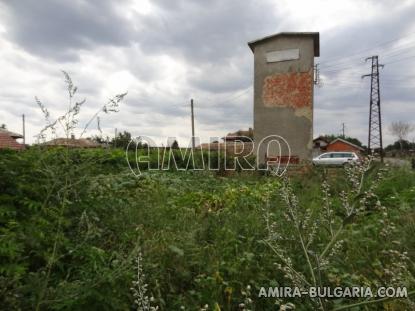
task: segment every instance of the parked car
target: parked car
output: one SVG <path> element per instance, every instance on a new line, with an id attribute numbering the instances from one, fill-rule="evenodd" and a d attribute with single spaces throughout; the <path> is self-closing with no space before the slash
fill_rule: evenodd
<path id="1" fill-rule="evenodd" d="M 352 152 L 328 152 L 322 154 L 318 156 L 313 159 L 313 164 L 316 165 L 326 165 L 341 166 L 349 164 L 353 164 L 359 161 L 359 158 L 356 153 Z"/>

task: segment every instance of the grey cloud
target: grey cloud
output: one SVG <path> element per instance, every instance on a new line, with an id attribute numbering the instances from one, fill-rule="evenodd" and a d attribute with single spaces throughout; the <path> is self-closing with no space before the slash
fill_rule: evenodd
<path id="1" fill-rule="evenodd" d="M 237 95 L 252 84 L 253 56 L 246 44 L 250 40 L 280 31 L 287 31 L 301 27 L 301 21 L 294 16 L 284 16 L 276 9 L 273 1 L 202 0 L 188 1 L 155 0 L 151 1 L 154 10 L 147 15 L 135 14 L 133 19 L 126 19 L 127 1 L 94 0 L 90 1 L 27 0 L 13 1 L 0 0 L 6 9 L 4 13 L 7 39 L 31 54 L 36 55 L 47 61 L 51 59 L 60 64 L 71 60 L 71 69 L 79 70 L 88 65 L 80 55 L 84 52 L 95 53 L 112 65 L 100 70 L 104 73 L 113 70 L 128 70 L 141 83 L 131 90 L 121 106 L 123 113 L 118 116 L 106 119 L 105 127 L 126 125 L 141 134 L 151 135 L 163 128 L 172 125 L 182 129 L 185 125 L 175 123 L 180 118 L 189 116 L 188 100 L 194 95 L 197 127 L 200 131 L 231 131 L 252 126 L 252 94 L 247 94 L 227 102 L 228 98 Z M 321 58 L 315 60 L 322 63 L 322 73 L 352 65 L 352 69 L 348 71 L 327 73 L 327 85 L 315 92 L 315 134 L 337 132 L 342 121 L 363 141 L 367 126 L 369 91 L 369 80 L 363 88 L 359 88 L 361 74 L 369 72 L 370 66 L 363 63 L 364 57 L 379 52 L 382 62 L 386 47 L 370 50 L 375 44 L 406 35 L 414 24 L 415 4 L 403 7 L 390 0 L 383 0 L 379 5 L 382 11 L 373 18 L 366 18 L 364 11 L 360 21 L 341 27 L 336 27 L 321 33 Z M 410 88 L 404 87 L 392 79 L 410 71 L 414 60 L 387 65 L 381 74 L 382 97 L 385 121 L 407 118 L 414 98 Z M 147 91 L 144 83 L 163 80 L 165 72 L 157 57 L 165 55 L 175 58 L 183 66 L 186 74 L 183 85 L 173 94 L 162 89 L 162 81 L 158 95 Z M 74 81 L 89 101 L 95 95 L 99 97 L 101 86 L 105 78 L 87 78 L 91 71 L 80 73 L 74 72 Z M 327 60 L 340 59 L 327 68 Z M 24 107 L 16 105 L 19 109 L 10 111 L 17 115 Z M 31 61 L 23 65 L 30 72 Z M 28 102 L 17 99 L 24 106 L 29 106 Z M 353 55 L 363 49 L 370 49 L 363 53 Z M 410 86 L 412 82 L 405 81 L 406 86 Z M 31 97 L 40 94 L 25 94 Z M 19 66 L 19 60 L 12 66 Z M 60 68 L 67 69 L 66 63 Z M 318 21 L 314 26 L 318 31 Z"/>
<path id="2" fill-rule="evenodd" d="M 189 85 L 197 91 L 205 91 L 215 93 L 234 91 L 235 92 L 248 86 L 252 77 L 252 55 L 246 43 L 253 39 L 275 31 L 275 22 L 276 18 L 271 1 L 264 1 L 260 2 L 251 0 L 242 2 L 234 0 L 228 1 L 166 1 L 161 0 L 152 2 L 155 8 L 155 13 L 140 17 L 137 22 L 142 30 L 137 33 L 136 39 L 144 54 L 159 55 L 167 54 L 181 60 L 187 64 L 189 68 L 187 78 Z"/>
<path id="3" fill-rule="evenodd" d="M 413 18 L 415 11 L 415 4 L 410 5 L 409 7 L 395 4 L 393 5 L 384 5 L 390 2 L 386 1 L 382 4 L 382 15 L 369 18 L 366 12 L 362 12 L 360 21 L 344 27 L 337 27 L 325 33 L 321 34 L 321 56 L 319 61 L 322 62 L 333 58 L 346 57 L 350 60 L 355 60 L 355 63 L 363 62 L 366 56 L 370 56 L 374 53 L 378 53 L 384 50 L 385 46 L 377 46 L 379 43 L 401 37 L 408 31 L 413 23 Z M 338 59 L 339 63 L 345 60 Z"/>
<path id="4" fill-rule="evenodd" d="M 207 62 L 216 62 L 249 52 L 245 42 L 262 35 L 267 31 L 275 31 L 275 15 L 270 1 L 264 1 L 260 2 L 251 0 L 242 2 L 234 0 L 228 1 L 194 1 L 188 2 L 182 1 L 176 2 L 165 0 L 151 2 L 157 7 L 155 15 L 144 16 L 141 21 L 142 27 L 147 30 L 139 34 L 142 49 L 148 53 L 163 53 L 167 50 L 184 57 L 190 62 L 197 64 Z"/>
<path id="5" fill-rule="evenodd" d="M 127 45 L 130 41 L 132 31 L 126 19 L 120 14 L 120 10 L 116 10 L 115 4 L 125 4 L 125 1 L 96 0 L 88 1 L 21 0 L 17 1 L 2 1 L 6 8 L 7 30 L 11 39 L 23 47 L 26 51 L 46 57 L 50 57 L 61 60 L 77 60 L 79 49 L 88 49 L 97 44 L 112 45 Z"/>
<path id="6" fill-rule="evenodd" d="M 413 16 L 415 12 L 415 5 L 400 6 L 390 1 L 385 1 L 376 4 L 381 6 L 382 14 L 370 19 L 364 19 L 365 15 L 362 11 L 362 20 L 354 24 L 342 28 L 338 27 L 326 33 L 321 33 L 321 58 L 315 60 L 321 63 L 321 72 L 326 74 L 327 84 L 320 90 L 316 90 L 315 101 L 315 117 L 316 125 L 315 134 L 335 132 L 339 127 L 340 122 L 346 122 L 349 126 L 350 131 L 362 141 L 366 143 L 367 135 L 370 84 L 369 80 L 361 82 L 361 74 L 370 73 L 370 63 L 365 63 L 364 58 L 373 55 L 379 55 L 380 62 L 387 65 L 380 73 L 382 108 L 384 125 L 395 119 L 407 119 L 405 110 L 409 112 L 414 98 L 410 88 L 403 87 L 391 77 L 397 77 L 415 73 L 412 68 L 415 63 L 414 59 L 395 63 L 388 65 L 388 63 L 405 56 L 389 57 L 391 49 L 410 47 L 406 45 L 400 45 L 398 40 L 389 43 L 381 44 L 395 39 L 404 38 L 414 41 L 415 35 L 409 33 L 413 24 Z M 395 104 L 396 99 L 400 99 L 400 105 Z M 338 122 L 333 122 L 333 115 Z M 406 50 L 400 49 L 398 54 Z M 407 86 L 412 82 L 404 82 Z"/>
<path id="7" fill-rule="evenodd" d="M 241 55 L 228 63 L 212 63 L 199 67 L 197 73 L 190 73 L 188 77 L 189 84 L 194 87 L 201 90 L 214 93 L 232 92 L 243 88 L 247 88 L 252 82 L 252 62 L 251 55 L 245 51 L 248 57 Z"/>

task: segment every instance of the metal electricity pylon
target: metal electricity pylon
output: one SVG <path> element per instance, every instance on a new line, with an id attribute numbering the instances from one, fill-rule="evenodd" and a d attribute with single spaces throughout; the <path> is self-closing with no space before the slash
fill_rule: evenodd
<path id="1" fill-rule="evenodd" d="M 371 77 L 370 99 L 369 122 L 368 144 L 368 148 L 369 154 L 379 154 L 381 161 L 383 161 L 383 154 L 382 131 L 381 108 L 380 90 L 379 79 L 379 67 L 384 67 L 378 61 L 378 56 L 371 56 L 365 60 L 372 60 L 371 74 L 367 74 L 362 76 L 362 78 L 367 77 Z"/>

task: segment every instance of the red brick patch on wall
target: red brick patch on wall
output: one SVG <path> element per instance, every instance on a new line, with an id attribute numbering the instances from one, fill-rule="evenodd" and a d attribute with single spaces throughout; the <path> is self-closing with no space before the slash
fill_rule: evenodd
<path id="1" fill-rule="evenodd" d="M 313 85 L 312 76 L 312 72 L 285 73 L 268 76 L 264 79 L 263 92 L 262 96 L 264 105 L 267 107 L 288 107 L 297 108 L 310 107 L 312 103 L 312 89 Z"/>

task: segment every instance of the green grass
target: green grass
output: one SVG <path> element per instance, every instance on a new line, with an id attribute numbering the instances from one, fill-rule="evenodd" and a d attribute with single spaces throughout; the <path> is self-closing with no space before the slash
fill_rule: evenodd
<path id="1" fill-rule="evenodd" d="M 188 310 L 197 310 L 207 303 L 212 311 L 215 303 L 223 310 L 235 310 L 244 299 L 242 292 L 248 284 L 252 287 L 252 297 L 256 310 L 274 310 L 274 299 L 260 299 L 256 297 L 260 287 L 290 285 L 275 265 L 277 259 L 263 242 L 267 234 L 264 218 L 264 210 L 267 206 L 283 220 L 282 205 L 278 192 L 281 182 L 275 177 L 236 173 L 225 177 L 214 172 L 188 171 L 145 172 L 138 179 L 129 172 L 122 150 L 110 151 L 96 150 L 70 151 L 67 155 L 65 149 L 40 151 L 33 149 L 22 153 L 0 152 L 0 267 L 0 304 L 9 310 L 32 309 L 40 305 L 40 310 L 129 310 L 133 308 L 133 300 L 130 289 L 134 276 L 134 260 L 140 247 L 144 258 L 143 264 L 149 291 L 163 310 L 178 310 L 182 305 Z M 376 233 L 380 226 L 381 215 L 373 213 L 348 228 L 344 255 L 336 259 L 328 274 L 327 284 L 377 284 L 377 265 L 385 263 L 380 252 L 385 243 Z M 391 209 L 391 217 L 397 229 L 393 236 L 400 244 L 398 249 L 408 251 L 410 258 L 414 258 L 415 246 L 413 235 L 415 231 L 415 175 L 413 171 L 394 169 L 386 175 L 377 191 L 383 203 Z M 301 205 L 317 210 L 321 205 L 320 183 L 326 174 L 323 170 L 314 170 L 304 175 L 292 177 L 293 186 Z M 338 169 L 328 174 L 335 192 L 342 189 L 344 180 Z M 299 310 L 308 310 L 310 303 L 304 300 L 293 300 Z M 304 259 L 299 251 L 294 261 L 300 266 L 304 266 Z M 288 236 L 292 230 L 281 222 L 280 231 Z M 381 310 L 385 305 L 380 304 L 367 310 Z M 410 270 L 414 276 L 414 267 L 411 261 Z"/>

